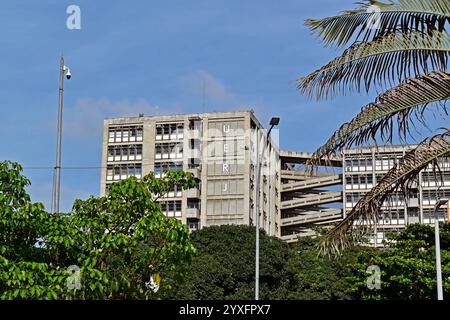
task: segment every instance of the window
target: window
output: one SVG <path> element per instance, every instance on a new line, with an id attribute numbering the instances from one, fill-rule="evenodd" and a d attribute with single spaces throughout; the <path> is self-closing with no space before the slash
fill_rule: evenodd
<path id="1" fill-rule="evenodd" d="M 181 201 L 164 201 L 160 203 L 162 213 L 169 217 L 181 217 Z"/>
<path id="2" fill-rule="evenodd" d="M 129 131 L 128 129 L 123 131 L 123 135 L 122 139 L 123 137 L 123 142 L 128 142 L 129 140 Z"/>
<path id="3" fill-rule="evenodd" d="M 166 172 L 170 170 L 172 171 L 181 170 L 183 169 L 183 164 L 181 163 L 166 162 L 162 163 L 159 163 L 155 164 L 155 174 L 161 174 Z"/>
<path id="4" fill-rule="evenodd" d="M 132 128 L 130 132 L 131 139 L 132 137 L 134 142 L 135 139 L 137 134 L 137 132 L 136 128 Z"/>
<path id="5" fill-rule="evenodd" d="M 169 135 L 170 133 L 170 127 L 166 125 L 164 126 L 163 127 L 163 131 L 164 135 Z"/>
<path id="6" fill-rule="evenodd" d="M 191 209 L 200 209 L 200 201 L 198 201 L 188 200 L 187 205 L 188 208 Z"/>
<path id="7" fill-rule="evenodd" d="M 367 180 L 365 176 L 361 176 L 360 179 L 360 184 L 363 186 L 361 187 L 365 187 L 366 183 Z"/>
<path id="8" fill-rule="evenodd" d="M 142 158 L 142 145 L 130 145 L 126 146 L 109 146 L 108 149 L 108 161 L 112 162 L 112 161 L 116 162 L 121 161 L 128 161 L 141 160 Z"/>
<path id="9" fill-rule="evenodd" d="M 142 141 L 143 137 L 143 128 L 141 127 L 137 129 L 137 141 Z"/>
<path id="10" fill-rule="evenodd" d="M 191 120 L 189 123 L 189 129 L 192 130 L 200 130 L 201 128 L 201 121 L 199 120 Z"/>
<path id="11" fill-rule="evenodd" d="M 135 167 L 135 175 L 139 177 L 140 176 L 142 175 L 142 167 L 139 165 Z"/>
<path id="12" fill-rule="evenodd" d="M 155 159 L 172 159 L 176 158 L 179 159 L 183 157 L 183 144 L 174 142 L 175 143 L 159 143 L 155 145 Z"/>
<path id="13" fill-rule="evenodd" d="M 175 124 L 171 124 L 170 127 L 170 132 L 171 136 L 175 136 L 174 137 L 172 137 L 176 139 L 177 131 L 177 125 Z"/>
<path id="14" fill-rule="evenodd" d="M 351 160 L 346 160 L 345 163 L 345 170 L 347 171 L 351 171 L 352 164 Z"/>
<path id="15" fill-rule="evenodd" d="M 114 142 L 115 140 L 115 133 L 114 129 L 110 129 L 109 132 L 109 142 Z"/>
<path id="16" fill-rule="evenodd" d="M 200 221 L 198 219 L 194 219 L 191 218 L 187 219 L 187 224 L 189 229 L 193 230 L 197 230 L 200 229 Z"/>
<path id="17" fill-rule="evenodd" d="M 142 126 L 119 126 L 117 127 L 110 127 L 109 130 L 109 142 L 114 143 L 140 141 L 142 141 L 143 130 Z"/>
<path id="18" fill-rule="evenodd" d="M 129 178 L 131 176 L 135 176 L 140 179 L 142 172 L 142 165 L 140 164 L 121 164 L 119 165 L 108 165 L 107 168 L 107 180 L 110 181 L 118 181 L 120 180 Z"/>

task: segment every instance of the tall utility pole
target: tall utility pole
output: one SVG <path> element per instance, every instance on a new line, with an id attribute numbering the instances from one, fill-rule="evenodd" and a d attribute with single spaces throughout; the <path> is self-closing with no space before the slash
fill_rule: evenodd
<path id="1" fill-rule="evenodd" d="M 279 125 L 280 118 L 273 117 L 270 122 L 270 128 L 268 131 L 266 139 L 264 139 L 263 143 L 262 152 L 257 155 L 256 185 L 256 198 L 255 196 L 256 206 L 255 216 L 256 222 L 256 238 L 255 261 L 255 300 L 259 300 L 259 252 L 260 242 L 259 238 L 260 224 L 260 185 L 261 171 L 262 163 L 264 159 L 265 149 L 270 137 L 270 134 L 274 126 Z M 257 141 L 259 141 L 259 137 L 257 134 Z M 259 146 L 258 151 L 259 153 Z"/>
<path id="2" fill-rule="evenodd" d="M 61 156 L 62 134 L 62 120 L 63 98 L 63 92 L 64 76 L 66 75 L 67 79 L 70 79 L 71 77 L 70 69 L 65 66 L 63 55 L 60 60 L 59 90 L 58 110 L 57 131 L 56 157 L 56 163 L 54 169 L 53 189 L 52 200 L 52 213 L 59 213 L 60 209 L 60 183 L 61 161 Z"/>

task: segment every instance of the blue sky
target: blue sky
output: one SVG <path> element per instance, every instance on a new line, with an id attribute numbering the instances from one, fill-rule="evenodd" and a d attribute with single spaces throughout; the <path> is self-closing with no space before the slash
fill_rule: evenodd
<path id="1" fill-rule="evenodd" d="M 55 153 L 59 60 L 61 52 L 73 73 L 73 79 L 65 83 L 63 154 L 63 166 L 101 166 L 101 131 L 103 118 L 117 116 L 162 114 L 253 109 L 263 124 L 273 115 L 281 116 L 280 143 L 282 149 L 313 151 L 342 123 L 347 120 L 374 97 L 363 94 L 337 98 L 331 101 L 309 101 L 296 91 L 294 80 L 324 64 L 339 52 L 324 48 L 303 24 L 304 19 L 329 16 L 353 7 L 355 1 L 317 0 L 135 0 L 131 1 L 55 0 L 1 0 L 0 5 L 0 105 L 2 123 L 0 130 L 3 140 L 0 158 L 19 162 L 25 166 L 25 173 L 32 181 L 30 192 L 34 201 L 42 202 L 49 208 L 52 179 L 52 169 L 36 170 L 31 167 L 50 167 L 54 165 Z M 98 195 L 100 186 L 100 169 L 94 170 L 62 170 L 62 210 L 70 210 L 74 199 Z M 81 30 L 67 30 L 66 25 L 66 9 L 71 3 L 81 7 Z M 203 106 L 203 82 L 206 90 L 206 107 Z"/>

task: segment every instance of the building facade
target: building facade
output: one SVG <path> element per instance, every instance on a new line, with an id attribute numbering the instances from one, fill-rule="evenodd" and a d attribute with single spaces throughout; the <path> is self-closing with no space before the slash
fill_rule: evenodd
<path id="1" fill-rule="evenodd" d="M 400 193 L 393 194 L 384 204 L 380 213 L 379 222 L 369 239 L 372 245 L 381 246 L 386 237 L 386 231 L 401 231 L 406 225 L 415 223 L 434 224 L 434 207 L 437 199 L 450 199 L 450 157 L 444 157 L 438 160 L 442 176 L 435 177 L 431 165 L 421 171 L 416 180 L 408 191 L 406 198 Z M 374 148 L 352 149 L 343 151 L 343 199 L 344 217 L 371 188 L 376 185 L 391 168 L 410 150 L 416 146 L 410 145 L 406 146 L 389 146 Z M 448 220 L 447 208 L 441 208 L 439 214 L 439 220 L 444 221 Z"/>
<path id="2" fill-rule="evenodd" d="M 255 200 L 256 196 L 255 175 L 257 158 L 264 160 L 260 188 L 261 227 L 270 235 L 280 236 L 280 206 L 279 151 L 273 142 L 269 141 L 262 158 L 261 152 L 265 134 L 261 125 L 251 111 L 239 111 L 237 112 L 221 112 L 181 115 L 155 116 L 145 116 L 109 119 L 104 121 L 101 187 L 101 194 L 106 195 L 109 184 L 134 176 L 140 178 L 153 171 L 157 177 L 161 177 L 169 170 L 184 170 L 192 173 L 200 182 L 197 188 L 186 190 L 173 190 L 158 200 L 165 215 L 179 219 L 191 229 L 198 229 L 205 226 L 228 224 L 236 224 L 253 225 L 255 220 Z"/>
<path id="3" fill-rule="evenodd" d="M 353 207 L 413 146 L 391 146 L 344 150 L 342 158 L 334 158 L 321 165 L 321 169 L 312 175 L 305 173 L 304 166 L 313 154 L 305 152 L 280 151 L 271 139 L 262 155 L 262 148 L 266 134 L 252 110 L 232 112 L 220 112 L 180 115 L 125 117 L 105 120 L 102 157 L 101 194 L 106 195 L 110 184 L 134 176 L 138 179 L 151 172 L 157 177 L 163 177 L 168 170 L 183 170 L 192 173 L 199 181 L 197 188 L 186 190 L 172 190 L 162 198 L 158 200 L 165 215 L 179 219 L 193 230 L 212 225 L 233 224 L 255 225 L 256 167 L 258 160 L 262 161 L 262 171 L 260 187 L 260 226 L 270 235 L 276 236 L 288 242 L 296 242 L 298 237 L 315 235 L 314 227 L 325 227 L 342 220 Z M 382 208 L 378 225 L 369 239 L 373 246 L 382 245 L 388 231 L 400 231 L 409 223 L 434 223 L 434 206 L 438 198 L 450 198 L 450 158 L 439 159 L 442 172 L 443 184 L 437 183 L 431 168 L 423 169 L 405 199 L 401 193 L 392 195 Z M 448 219 L 443 207 L 440 213 L 440 220 Z"/>

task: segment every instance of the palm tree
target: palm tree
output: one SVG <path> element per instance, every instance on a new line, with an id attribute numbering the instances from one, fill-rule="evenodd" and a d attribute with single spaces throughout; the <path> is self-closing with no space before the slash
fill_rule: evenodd
<path id="1" fill-rule="evenodd" d="M 379 141 L 390 144 L 396 137 L 405 143 L 410 136 L 410 125 L 420 124 L 428 126 L 423 112 L 433 106 L 439 110 L 447 118 L 446 102 L 450 99 L 450 74 L 448 68 L 448 62 L 450 54 L 450 37 L 446 30 L 450 23 L 450 0 L 392 0 L 388 3 L 365 0 L 357 9 L 344 12 L 340 15 L 319 20 L 307 20 L 306 24 L 323 40 L 326 46 L 341 47 L 351 43 L 341 55 L 307 76 L 298 80 L 298 90 L 310 97 L 315 96 L 319 99 L 332 97 L 339 93 L 368 91 L 372 88 L 385 90 L 373 102 L 363 107 L 357 116 L 341 126 L 314 154 L 308 164 L 309 170 L 314 170 L 320 163 L 352 146 L 361 146 Z M 416 149 L 408 153 L 372 190 L 364 196 L 346 217 L 322 239 L 321 248 L 328 253 L 337 253 L 354 241 L 366 229 L 361 227 L 377 223 L 379 210 L 383 203 L 394 191 L 404 190 L 422 169 L 430 165 L 437 166 L 438 157 L 450 155 L 450 131 L 444 128 L 444 132 L 420 143 Z"/>

